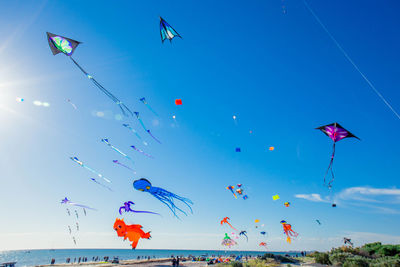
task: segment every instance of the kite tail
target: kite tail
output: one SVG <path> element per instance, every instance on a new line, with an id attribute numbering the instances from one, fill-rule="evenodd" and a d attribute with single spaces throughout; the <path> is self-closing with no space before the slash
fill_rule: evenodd
<path id="1" fill-rule="evenodd" d="M 148 131 L 147 129 L 147 131 L 152 138 L 156 141 L 161 144 L 161 142 L 154 136 L 152 134 L 149 129 Z"/>
<path id="2" fill-rule="evenodd" d="M 123 103 L 116 97 L 110 92 L 106 89 L 99 83 L 88 73 L 70 56 L 70 57 L 73 62 L 89 79 L 106 95 L 114 102 L 119 106 L 124 116 L 128 116 L 127 112 L 128 113 L 132 116 L 133 116 L 133 114 L 131 110 Z"/>
<path id="3" fill-rule="evenodd" d="M 239 231 L 233 227 L 228 221 L 227 223 L 230 227 L 236 231 Z"/>
<path id="4" fill-rule="evenodd" d="M 140 211 L 132 210 L 133 212 L 138 213 L 145 213 L 158 215 L 162 216 L 159 214 L 154 212 L 146 211 Z"/>
<path id="5" fill-rule="evenodd" d="M 148 131 L 143 122 L 139 117 L 138 119 L 141 125 L 145 131 Z"/>
<path id="6" fill-rule="evenodd" d="M 333 163 L 335 154 L 335 147 L 336 143 L 334 141 L 333 145 L 333 149 L 330 162 L 328 167 L 324 176 L 324 186 L 328 186 L 326 187 L 331 188 L 331 185 L 334 180 L 334 175 L 332 167 L 333 167 Z M 326 177 L 330 169 L 331 173 L 331 179 L 327 185 L 326 183 Z"/>
<path id="7" fill-rule="evenodd" d="M 156 113 L 158 112 L 155 112 L 151 106 L 147 104 L 145 104 L 148 108 L 150 111 L 153 111 L 151 112 L 157 116 L 160 116 Z"/>

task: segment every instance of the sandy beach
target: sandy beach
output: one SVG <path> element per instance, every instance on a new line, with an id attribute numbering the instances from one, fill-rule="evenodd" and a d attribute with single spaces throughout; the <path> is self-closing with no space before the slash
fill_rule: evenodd
<path id="1" fill-rule="evenodd" d="M 45 265 L 40 265 L 37 267 L 51 267 L 49 266 L 56 267 L 76 266 L 83 267 L 109 267 L 114 266 L 112 267 L 119 266 L 172 266 L 171 258 L 158 258 L 160 259 L 140 260 L 122 260 L 117 264 L 109 262 L 95 262 L 75 263 L 69 264 L 65 263 L 61 264 Z M 196 266 L 198 267 L 203 266 L 207 266 L 207 262 L 191 261 L 181 261 L 179 266 Z"/>

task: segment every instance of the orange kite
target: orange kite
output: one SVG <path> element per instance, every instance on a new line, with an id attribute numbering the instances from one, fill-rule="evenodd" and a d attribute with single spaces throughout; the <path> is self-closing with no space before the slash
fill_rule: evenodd
<path id="1" fill-rule="evenodd" d="M 137 245 L 140 238 L 144 238 L 149 239 L 151 238 L 150 232 L 145 233 L 141 228 L 142 228 L 142 226 L 137 224 L 131 225 L 126 225 L 123 219 L 122 220 L 117 218 L 114 224 L 114 229 L 119 237 L 124 237 L 124 240 L 129 239 L 132 243 L 132 249 L 135 249 Z"/>
<path id="2" fill-rule="evenodd" d="M 224 219 L 220 222 L 222 226 L 224 223 L 229 225 L 230 227 L 236 231 L 239 231 L 233 227 L 233 226 L 227 221 L 231 219 L 228 217 L 222 218 Z"/>

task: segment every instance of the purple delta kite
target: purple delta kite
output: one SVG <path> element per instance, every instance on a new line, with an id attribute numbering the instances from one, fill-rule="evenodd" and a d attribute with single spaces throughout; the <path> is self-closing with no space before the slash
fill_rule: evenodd
<path id="1" fill-rule="evenodd" d="M 96 87 L 100 90 L 116 104 L 120 107 L 122 113 L 126 116 L 130 115 L 133 116 L 132 111 L 123 103 L 109 91 L 102 86 L 96 79 L 87 72 L 76 62 L 72 56 L 75 50 L 81 42 L 65 37 L 51 33 L 47 32 L 47 37 L 49 45 L 54 56 L 60 53 L 64 54 L 70 58 L 73 62 L 93 83 Z"/>
<path id="2" fill-rule="evenodd" d="M 97 209 L 95 209 L 85 205 L 80 204 L 73 202 L 66 197 L 65 198 L 61 200 L 61 204 L 66 204 L 79 207 L 86 209 L 95 210 Z"/>
<path id="3" fill-rule="evenodd" d="M 333 143 L 333 149 L 330 162 L 328 167 L 324 176 L 324 183 L 328 188 L 332 188 L 332 183 L 335 179 L 332 167 L 335 154 L 335 150 L 336 142 L 337 142 L 345 138 L 348 138 L 353 137 L 359 140 L 361 140 L 359 138 L 344 128 L 338 123 L 334 123 L 326 125 L 316 128 L 316 129 L 320 130 L 324 133 L 330 138 L 332 139 Z M 331 180 L 326 184 L 326 177 L 330 169 L 331 173 Z"/>

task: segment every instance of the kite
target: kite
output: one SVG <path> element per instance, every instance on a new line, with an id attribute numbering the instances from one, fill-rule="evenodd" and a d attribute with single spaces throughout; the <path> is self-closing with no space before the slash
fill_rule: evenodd
<path id="1" fill-rule="evenodd" d="M 239 235 L 238 237 L 237 233 L 233 232 L 231 232 L 231 237 L 237 239 L 239 239 Z"/>
<path id="2" fill-rule="evenodd" d="M 122 211 L 129 212 L 142 213 L 146 213 L 159 215 L 160 214 L 148 211 L 138 211 L 131 209 L 131 205 L 135 205 L 135 203 L 131 201 L 127 201 L 129 202 L 124 202 L 124 206 L 122 206 L 119 208 L 119 212 L 121 216 L 122 215 Z"/>
<path id="3" fill-rule="evenodd" d="M 234 191 L 233 192 L 234 186 L 229 186 L 225 188 L 229 190 L 230 190 L 236 199 L 237 199 L 237 197 Z"/>
<path id="4" fill-rule="evenodd" d="M 142 226 L 137 224 L 135 225 L 126 225 L 123 219 L 122 220 L 117 218 L 114 224 L 114 229 L 117 233 L 118 237 L 124 237 L 124 240 L 129 239 L 132 243 L 132 249 L 135 249 L 137 245 L 140 238 L 144 238 L 149 239 L 151 238 L 150 232 L 145 233 L 141 228 L 142 228 Z"/>
<path id="5" fill-rule="evenodd" d="M 258 245 L 261 246 L 265 246 L 263 247 L 267 248 L 267 244 L 264 242 L 262 242 Z"/>
<path id="6" fill-rule="evenodd" d="M 336 207 L 337 206 L 334 202 L 332 205 L 332 207 Z"/>
<path id="7" fill-rule="evenodd" d="M 79 207 L 88 209 L 92 210 L 96 210 L 96 209 L 80 204 L 73 202 L 66 197 L 61 201 L 61 204 L 66 204 Z"/>
<path id="8" fill-rule="evenodd" d="M 120 165 L 134 172 L 135 174 L 136 172 L 134 170 L 127 166 L 123 164 L 117 160 L 113 160 L 113 163 Z"/>
<path id="9" fill-rule="evenodd" d="M 324 185 L 331 189 L 332 185 L 332 183 L 335 179 L 333 171 L 333 163 L 335 154 L 335 150 L 336 142 L 337 142 L 345 138 L 348 138 L 353 137 L 359 140 L 361 140 L 359 138 L 344 128 L 338 123 L 335 123 L 337 122 L 331 124 L 322 126 L 315 129 L 321 130 L 324 133 L 330 138 L 332 139 L 333 143 L 333 151 L 332 153 L 330 162 L 324 176 Z M 326 177 L 330 169 L 331 173 L 331 178 L 328 184 L 326 184 Z"/>
<path id="10" fill-rule="evenodd" d="M 79 218 L 78 213 L 75 209 L 75 214 L 77 218 L 78 220 Z"/>
<path id="11" fill-rule="evenodd" d="M 84 213 L 85 217 L 87 215 L 86 212 L 85 208 L 83 208 Z"/>
<path id="12" fill-rule="evenodd" d="M 279 200 L 280 199 L 279 195 L 276 195 L 272 196 L 272 197 L 274 201 L 276 200 Z"/>
<path id="13" fill-rule="evenodd" d="M 248 238 L 247 233 L 246 231 L 240 231 L 239 236 L 242 235 L 246 237 L 247 242 L 248 242 Z"/>
<path id="14" fill-rule="evenodd" d="M 72 230 L 70 226 L 68 226 L 69 233 L 71 234 L 72 232 Z"/>
<path id="15" fill-rule="evenodd" d="M 160 141 L 154 136 L 152 134 L 149 129 L 148 131 L 147 129 L 147 131 L 152 138 L 160 144 L 161 144 L 161 141 Z"/>
<path id="16" fill-rule="evenodd" d="M 261 221 L 259 219 L 255 219 L 255 223 L 257 223 Z"/>
<path id="17" fill-rule="evenodd" d="M 265 237 L 266 233 L 267 232 L 263 231 L 259 233 L 263 235 L 264 235 Z"/>
<path id="18" fill-rule="evenodd" d="M 235 152 L 241 152 L 241 148 L 239 147 L 238 146 L 235 150 Z"/>
<path id="19" fill-rule="evenodd" d="M 74 243 L 76 246 L 76 241 L 75 237 L 72 237 Z"/>
<path id="20" fill-rule="evenodd" d="M 284 202 L 284 206 L 287 207 L 291 206 L 290 205 L 290 202 Z"/>
<path id="21" fill-rule="evenodd" d="M 117 152 L 121 155 L 128 159 L 129 160 L 133 163 L 135 162 L 128 156 L 128 155 L 124 153 L 120 150 L 111 144 L 108 139 L 101 139 L 101 141 L 107 145 L 112 149 Z"/>
<path id="22" fill-rule="evenodd" d="M 348 238 L 344 237 L 343 241 L 345 245 L 348 244 L 351 246 L 355 245 L 352 243 L 350 238 Z"/>
<path id="23" fill-rule="evenodd" d="M 321 225 L 321 223 L 317 218 L 316 222 L 320 225 Z"/>
<path id="24" fill-rule="evenodd" d="M 148 130 L 141 119 L 139 115 L 139 112 L 134 112 L 135 115 L 139 121 L 143 129 L 148 133 L 149 133 L 150 136 L 159 143 L 161 144 L 162 143 L 151 134 L 150 130 Z"/>
<path id="25" fill-rule="evenodd" d="M 113 191 L 111 188 L 99 182 L 94 178 L 90 178 L 92 181 L 101 186 L 109 190 L 109 191 Z"/>
<path id="26" fill-rule="evenodd" d="M 18 102 L 24 102 L 24 99 L 19 97 L 17 97 L 16 100 Z"/>
<path id="27" fill-rule="evenodd" d="M 128 116 L 128 114 L 133 115 L 130 109 L 109 91 L 102 86 L 97 80 L 83 69 L 74 59 L 72 55 L 77 47 L 81 42 L 72 39 L 57 35 L 47 32 L 47 37 L 50 48 L 54 56 L 55 55 L 61 53 L 69 57 L 73 62 L 93 83 L 96 87 L 100 90 L 116 104 L 120 107 L 122 113 L 126 116 Z"/>
<path id="28" fill-rule="evenodd" d="M 140 97 L 140 101 L 147 106 L 147 108 L 151 111 L 157 116 L 159 115 L 154 111 L 154 110 L 147 102 L 145 98 L 145 97 L 141 98 Z"/>
<path id="29" fill-rule="evenodd" d="M 155 158 L 153 156 L 146 153 L 142 150 L 137 148 L 133 145 L 131 147 L 135 150 L 150 158 Z"/>
<path id="30" fill-rule="evenodd" d="M 245 201 L 248 197 L 247 195 L 243 195 L 244 193 L 244 189 L 242 188 L 242 184 L 237 184 L 238 189 L 234 190 L 237 191 L 235 192 L 242 196 L 242 197 Z"/>
<path id="31" fill-rule="evenodd" d="M 229 248 L 237 244 L 237 242 L 233 240 L 229 237 L 227 233 L 225 233 L 225 236 L 221 244 L 221 245 L 226 246 L 230 247 Z"/>
<path id="32" fill-rule="evenodd" d="M 71 215 L 70 212 L 70 210 L 68 208 L 66 209 L 69 216 Z"/>
<path id="33" fill-rule="evenodd" d="M 182 209 L 178 208 L 175 204 L 175 200 L 178 200 L 182 202 L 190 209 L 191 213 L 193 213 L 192 209 L 190 205 L 193 205 L 193 202 L 189 199 L 179 196 L 166 190 L 162 188 L 157 187 L 153 187 L 148 179 L 142 178 L 133 182 L 133 187 L 137 190 L 144 192 L 148 192 L 156 198 L 163 203 L 171 210 L 175 217 L 179 218 L 176 213 L 176 210 L 181 211 L 183 214 L 188 215 Z"/>
<path id="34" fill-rule="evenodd" d="M 67 102 L 71 104 L 72 107 L 76 110 L 77 110 L 77 108 L 75 104 L 70 101 L 72 100 L 68 99 L 67 98 Z"/>
<path id="35" fill-rule="evenodd" d="M 138 134 L 136 130 L 132 128 L 129 124 L 122 124 L 122 125 L 130 130 L 140 139 L 142 139 L 140 135 Z"/>
<path id="36" fill-rule="evenodd" d="M 281 223 L 283 227 L 284 233 L 287 237 L 286 241 L 289 243 L 291 243 L 291 237 L 292 237 L 296 238 L 298 235 L 298 233 L 294 232 L 291 227 L 292 226 L 285 221 L 283 220 L 282 219 Z"/>
<path id="37" fill-rule="evenodd" d="M 167 39 L 171 42 L 174 37 L 176 37 L 183 38 L 161 17 L 160 18 L 160 32 L 162 43 Z"/>
<path id="38" fill-rule="evenodd" d="M 225 217 L 221 220 L 220 224 L 222 224 L 220 225 L 227 224 L 233 229 L 236 231 L 239 231 L 233 227 L 233 226 L 227 221 L 231 219 L 229 217 Z"/>
<path id="39" fill-rule="evenodd" d="M 180 99 L 176 99 L 175 102 L 176 105 L 182 105 L 182 100 Z"/>
<path id="40" fill-rule="evenodd" d="M 80 160 L 76 157 L 70 157 L 70 159 L 77 163 L 82 167 L 90 171 L 95 174 L 99 177 L 105 180 L 106 182 L 110 183 L 112 182 L 108 179 L 104 177 L 103 176 L 103 175 L 97 172 L 84 164 L 83 163 L 82 161 L 78 161 Z"/>
<path id="41" fill-rule="evenodd" d="M 270 148 L 269 146 L 269 150 L 272 151 L 275 149 L 272 145 Z"/>
<path id="42" fill-rule="evenodd" d="M 76 221 L 76 226 L 78 232 L 79 230 L 79 225 Z"/>

